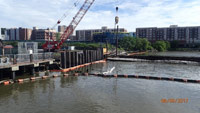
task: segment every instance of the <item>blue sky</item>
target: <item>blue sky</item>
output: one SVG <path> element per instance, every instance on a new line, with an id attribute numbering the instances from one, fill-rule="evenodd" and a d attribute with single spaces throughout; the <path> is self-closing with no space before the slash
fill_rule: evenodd
<path id="1" fill-rule="evenodd" d="M 142 27 L 168 27 L 169 25 L 190 26 L 200 26 L 200 0 L 96 0 L 94 4 L 88 12 L 77 28 L 78 29 L 87 29 L 100 28 L 103 26 L 107 26 L 110 28 L 114 28 L 115 7 L 119 6 L 119 14 L 120 19 L 119 26 L 125 28 L 129 31 L 135 31 L 135 28 Z M 64 25 L 68 25 L 72 18 L 78 10 L 80 6 L 84 0 L 79 0 L 80 2 L 77 7 L 73 7 L 75 0 L 0 0 L 0 27 L 12 28 L 15 27 L 24 27 L 31 28 L 35 26 L 39 28 L 43 28 L 52 27 L 63 14 L 68 11 L 68 17 L 60 24 Z M 70 9 L 74 9 L 70 11 Z"/>

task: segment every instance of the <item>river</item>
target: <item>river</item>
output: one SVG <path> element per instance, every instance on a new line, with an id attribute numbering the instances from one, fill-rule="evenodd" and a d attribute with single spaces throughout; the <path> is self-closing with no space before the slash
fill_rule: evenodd
<path id="1" fill-rule="evenodd" d="M 200 52 L 195 52 L 197 51 L 192 52 L 194 51 L 189 52 L 175 51 L 170 51 L 166 52 L 155 52 L 149 53 L 146 55 L 151 55 L 155 56 L 153 55 L 162 56 L 169 56 L 182 57 L 200 57 Z"/>
<path id="2" fill-rule="evenodd" d="M 33 82 L 29 82 L 21 84 L 14 84 L 6 86 L 0 86 L 0 107 L 1 113 L 200 113 L 200 84 L 183 83 L 166 81 L 149 80 L 129 78 L 104 78 L 92 76 L 81 76 L 77 77 L 71 76 L 69 77 L 63 77 L 53 78 L 45 80 L 41 80 Z M 96 64 L 89 67 L 91 73 L 101 73 L 111 69 L 112 67 L 116 67 L 112 74 L 136 74 L 141 75 L 162 76 L 197 79 L 200 79 L 200 66 L 184 65 L 177 65 L 153 63 L 122 62 L 108 62 L 103 64 Z M 170 98 L 177 99 L 181 98 L 188 99 L 188 103 L 162 103 L 160 99 L 172 99 Z M 54 72 L 49 74 L 55 74 Z"/>

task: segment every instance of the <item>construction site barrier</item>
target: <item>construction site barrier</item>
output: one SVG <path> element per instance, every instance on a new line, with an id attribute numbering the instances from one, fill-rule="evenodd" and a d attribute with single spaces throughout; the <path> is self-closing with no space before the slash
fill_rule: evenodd
<path id="1" fill-rule="evenodd" d="M 173 81 L 179 82 L 190 83 L 200 83 L 200 80 L 184 79 L 186 78 L 182 79 L 184 78 L 180 78 L 166 77 L 162 77 L 148 76 L 134 75 L 115 75 L 117 74 L 113 75 L 109 75 L 99 74 L 90 73 L 89 75 L 97 76 L 102 77 L 109 77 L 107 78 L 111 77 L 110 78 L 112 77 L 119 78 L 117 77 L 122 78 L 134 78 L 143 79 L 154 80 L 158 80 Z"/>
<path id="2" fill-rule="evenodd" d="M 139 79 L 154 80 L 159 80 L 172 81 L 186 83 L 199 83 L 200 85 L 200 80 L 196 80 L 181 78 L 165 77 L 160 77 L 150 76 L 134 75 L 116 75 L 118 74 L 110 75 L 103 74 L 89 73 L 73 73 L 75 74 L 71 74 L 71 76 L 91 76 L 89 75 L 94 76 L 100 77 L 111 78 L 132 78 Z M 52 78 L 61 77 L 61 75 L 54 75 L 52 76 L 47 76 L 37 77 L 33 77 L 25 79 L 19 79 L 14 82 L 18 83 L 22 83 L 26 81 L 44 80 L 48 78 Z M 3 81 L 2 84 L 7 85 L 15 83 L 12 81 Z M 70 76 L 70 74 L 62 74 L 63 78 L 64 76 L 65 78 Z"/>
<path id="3" fill-rule="evenodd" d="M 105 60 L 99 60 L 101 61 L 97 61 L 93 62 L 80 65 L 73 67 L 65 69 L 59 70 L 49 70 L 52 72 L 66 72 L 73 71 L 80 68 L 88 66 L 93 64 L 104 63 L 107 61 Z"/>

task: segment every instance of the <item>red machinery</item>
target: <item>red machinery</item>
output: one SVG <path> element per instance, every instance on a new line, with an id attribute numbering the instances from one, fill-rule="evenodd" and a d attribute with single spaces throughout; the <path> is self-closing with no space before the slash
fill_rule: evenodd
<path id="1" fill-rule="evenodd" d="M 59 50 L 60 49 L 62 45 L 73 32 L 80 22 L 91 6 L 94 2 L 96 0 L 85 0 L 84 4 L 82 5 L 80 9 L 77 13 L 73 18 L 73 19 L 69 25 L 66 29 L 64 33 L 61 35 L 60 40 L 61 41 L 56 41 L 51 38 L 49 38 L 49 40 L 45 42 L 47 43 L 43 44 L 43 49 L 46 51 L 50 50 L 51 51 Z M 59 20 L 56 25 L 60 24 L 61 22 L 61 20 Z"/>

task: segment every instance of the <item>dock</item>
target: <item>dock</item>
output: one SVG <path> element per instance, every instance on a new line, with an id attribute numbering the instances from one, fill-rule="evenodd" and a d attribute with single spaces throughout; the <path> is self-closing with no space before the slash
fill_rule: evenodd
<path id="1" fill-rule="evenodd" d="M 5 78 L 5 75 L 4 73 L 6 73 L 7 76 L 6 77 L 9 77 L 11 79 L 15 79 L 17 70 L 18 71 L 22 71 L 27 70 L 29 71 L 31 75 L 34 75 L 35 71 L 39 72 L 39 67 L 42 65 L 44 65 L 47 70 L 49 69 L 49 65 L 53 64 L 55 60 L 55 59 L 52 58 L 52 54 L 54 53 L 38 53 L 34 54 L 24 54 L 8 55 L 1 58 L 0 59 L 0 74 L 2 79 L 3 73 Z M 10 74 L 7 75 L 7 73 L 8 73 Z"/>

